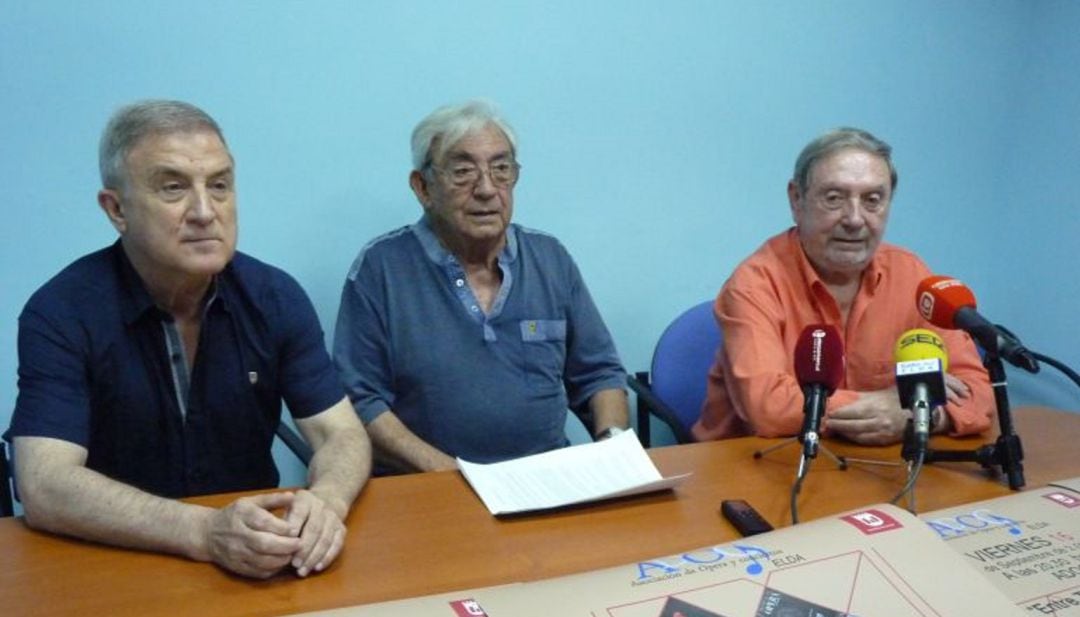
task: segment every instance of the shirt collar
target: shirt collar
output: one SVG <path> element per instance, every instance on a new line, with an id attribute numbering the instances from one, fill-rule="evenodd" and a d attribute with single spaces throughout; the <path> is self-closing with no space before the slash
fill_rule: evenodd
<path id="1" fill-rule="evenodd" d="M 126 292 L 122 297 L 121 301 L 122 305 L 121 310 L 125 324 L 129 325 L 136 321 L 149 311 L 155 311 L 160 312 L 155 305 L 141 278 L 135 270 L 123 248 L 121 243 L 118 239 L 112 247 L 115 257 L 122 289 Z"/>
<path id="2" fill-rule="evenodd" d="M 882 261 L 880 257 L 880 253 L 882 246 L 880 242 L 874 255 L 863 273 L 862 286 L 866 291 L 867 295 L 873 296 L 880 284 L 883 278 L 883 272 Z"/>
<path id="3" fill-rule="evenodd" d="M 165 312 L 158 308 L 123 249 L 121 242 L 117 239 L 112 248 L 115 254 L 120 277 L 121 287 L 127 293 L 122 296 L 121 312 L 126 325 L 130 325 L 148 313 L 161 318 L 169 316 Z M 220 274 L 215 276 L 207 293 L 207 297 L 203 309 L 204 315 L 215 302 L 220 300 L 224 307 L 224 300 L 220 291 L 222 284 L 222 278 Z M 231 263 L 226 266 L 226 270 L 231 267 Z"/>
<path id="4" fill-rule="evenodd" d="M 430 219 L 426 212 L 411 228 L 421 244 L 428 258 L 434 263 L 441 266 L 451 261 L 457 261 L 453 254 L 445 248 L 432 228 Z M 506 229 L 506 242 L 498 257 L 500 263 L 509 264 L 516 260 L 518 251 L 517 226 L 511 223 Z"/>
<path id="5" fill-rule="evenodd" d="M 798 256 L 798 268 L 809 287 L 822 290 L 827 292 L 827 287 L 807 257 L 799 240 L 797 228 L 793 227 L 788 231 L 788 241 L 793 245 L 792 252 Z M 880 242 L 874 255 L 863 272 L 860 287 L 860 292 L 873 296 L 882 281 L 883 274 L 880 253 L 882 246 Z"/>

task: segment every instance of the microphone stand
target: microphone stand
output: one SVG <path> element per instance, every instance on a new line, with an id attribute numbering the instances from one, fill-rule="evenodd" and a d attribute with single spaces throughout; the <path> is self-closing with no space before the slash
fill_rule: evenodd
<path id="1" fill-rule="evenodd" d="M 1025 486 L 1023 467 L 1023 450 L 1019 435 L 1014 430 L 1006 387 L 1007 383 L 1003 362 L 999 355 L 988 351 L 984 359 L 984 365 L 989 373 L 998 414 L 1000 434 L 994 444 L 987 444 L 971 450 L 961 450 L 945 449 L 939 450 L 927 449 L 925 459 L 925 463 L 942 462 L 976 462 L 989 471 L 999 466 L 1006 476 L 1011 490 L 1018 490 Z M 907 460 L 915 455 L 906 442 L 901 454 Z"/>
<path id="2" fill-rule="evenodd" d="M 890 466 L 898 466 L 902 463 L 897 462 L 838 455 L 833 452 L 818 439 L 817 447 L 836 464 L 837 468 L 843 471 L 848 469 L 850 463 L 859 463 L 871 465 Z M 798 442 L 802 443 L 804 439 L 802 435 L 785 439 L 778 443 L 763 449 L 755 450 L 753 454 L 753 459 L 759 459 L 773 452 Z M 806 458 L 814 458 L 816 454 L 807 457 L 804 447 L 804 453 L 800 463 L 800 470 Z"/>
<path id="3" fill-rule="evenodd" d="M 813 445 L 808 448 L 802 435 L 785 439 L 778 443 L 763 449 L 753 451 L 753 459 L 759 459 L 773 452 L 793 444 L 797 442 L 803 444 L 803 452 L 800 464 L 800 470 L 807 458 L 815 458 L 818 450 L 819 450 L 832 460 L 840 470 L 846 470 L 848 466 L 846 457 L 838 456 L 820 441 L 815 433 L 813 440 Z"/>
<path id="4" fill-rule="evenodd" d="M 806 385 L 804 389 L 804 427 L 797 437 L 790 438 L 767 448 L 756 450 L 753 454 L 754 459 L 759 459 L 769 453 L 798 441 L 802 444 L 802 451 L 795 481 L 792 486 L 790 497 L 792 524 L 798 524 L 797 498 L 810 465 L 810 461 L 816 457 L 819 451 L 823 452 L 835 462 L 840 470 L 846 470 L 847 466 L 846 461 L 832 452 L 820 442 L 820 427 L 825 407 L 825 403 L 828 393 L 824 393 L 820 386 Z"/>
<path id="5" fill-rule="evenodd" d="M 759 459 L 772 452 L 797 442 L 803 445 L 796 477 L 790 493 L 790 504 L 792 516 L 792 524 L 798 524 L 797 500 L 803 482 L 810 466 L 810 461 L 816 457 L 819 451 L 824 453 L 833 460 L 839 470 L 846 470 L 848 466 L 845 458 L 837 455 L 830 450 L 820 441 L 819 434 L 815 431 L 811 431 L 807 434 L 786 439 L 767 448 L 755 450 L 753 454 L 754 459 Z"/>

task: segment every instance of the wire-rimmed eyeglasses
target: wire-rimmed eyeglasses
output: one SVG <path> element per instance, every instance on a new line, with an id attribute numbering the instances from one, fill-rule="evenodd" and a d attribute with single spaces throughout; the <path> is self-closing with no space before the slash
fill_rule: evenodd
<path id="1" fill-rule="evenodd" d="M 517 161 L 495 161 L 485 169 L 475 164 L 467 162 L 457 162 L 446 168 L 429 165 L 430 169 L 446 178 L 454 187 L 461 188 L 475 186 L 480 180 L 482 174 L 487 174 L 493 185 L 503 188 L 513 185 L 518 180 L 521 166 Z"/>

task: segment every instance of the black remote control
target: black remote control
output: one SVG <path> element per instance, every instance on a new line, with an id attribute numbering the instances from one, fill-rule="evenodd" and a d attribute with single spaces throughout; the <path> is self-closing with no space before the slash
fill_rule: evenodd
<path id="1" fill-rule="evenodd" d="M 745 537 L 772 531 L 774 527 L 766 521 L 757 510 L 744 500 L 724 500 L 721 504 L 721 511 L 724 517 Z"/>

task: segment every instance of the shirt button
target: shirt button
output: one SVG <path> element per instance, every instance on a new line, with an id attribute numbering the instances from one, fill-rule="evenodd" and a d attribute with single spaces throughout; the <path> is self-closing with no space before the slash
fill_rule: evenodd
<path id="1" fill-rule="evenodd" d="M 464 280 L 459 278 L 455 280 L 455 285 L 460 288 L 464 286 L 465 282 Z"/>
<path id="2" fill-rule="evenodd" d="M 478 312 L 479 310 L 478 306 L 474 305 L 470 307 L 470 310 L 473 312 Z"/>

